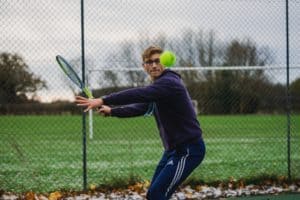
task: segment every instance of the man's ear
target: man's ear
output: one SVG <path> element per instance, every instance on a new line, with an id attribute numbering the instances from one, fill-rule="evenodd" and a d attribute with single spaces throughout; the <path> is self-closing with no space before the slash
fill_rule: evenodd
<path id="1" fill-rule="evenodd" d="M 146 65 L 144 64 L 142 64 L 144 70 L 146 70 Z"/>

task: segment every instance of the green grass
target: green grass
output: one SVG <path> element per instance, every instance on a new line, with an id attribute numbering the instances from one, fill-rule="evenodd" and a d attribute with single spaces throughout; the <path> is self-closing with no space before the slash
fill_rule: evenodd
<path id="1" fill-rule="evenodd" d="M 82 116 L 0 116 L 0 190 L 21 192 L 30 190 L 42 192 L 51 191 L 59 189 L 69 189 L 78 190 L 82 189 Z M 207 149 L 206 157 L 202 165 L 192 174 L 191 179 L 208 181 L 225 180 L 232 176 L 237 179 L 256 177 L 262 175 L 287 175 L 287 121 L 284 115 L 242 115 L 238 116 L 199 116 Z M 87 150 L 88 184 L 126 184 L 133 177 L 143 180 L 150 180 L 153 172 L 163 150 L 153 118 L 135 118 L 127 119 L 105 118 L 94 116 L 94 136 L 92 140 L 87 136 Z M 292 177 L 300 178 L 300 116 L 293 115 L 291 122 L 291 167 Z"/>

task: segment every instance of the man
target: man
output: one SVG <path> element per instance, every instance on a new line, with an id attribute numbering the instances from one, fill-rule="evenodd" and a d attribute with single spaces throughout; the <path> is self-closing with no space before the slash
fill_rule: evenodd
<path id="1" fill-rule="evenodd" d="M 106 116 L 125 117 L 141 116 L 147 114 L 154 114 L 162 142 L 165 150 L 152 179 L 147 195 L 147 199 L 152 200 L 165 200 L 170 198 L 177 188 L 203 160 L 205 153 L 205 145 L 202 138 L 202 132 L 198 121 L 189 95 L 179 75 L 161 65 L 159 60 L 162 48 L 151 46 L 144 51 L 142 57 L 144 70 L 148 73 L 152 80 L 151 84 L 145 87 L 134 88 L 111 94 L 102 98 L 94 99 L 88 99 L 83 97 L 77 96 L 75 101 L 78 106 L 86 107 L 85 112 L 91 109 L 100 107 L 99 112 Z M 119 106 L 113 108 L 107 105 L 114 105 Z"/>

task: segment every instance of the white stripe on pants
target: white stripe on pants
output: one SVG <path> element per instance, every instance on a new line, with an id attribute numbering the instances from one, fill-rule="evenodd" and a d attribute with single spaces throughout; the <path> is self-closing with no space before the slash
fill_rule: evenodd
<path id="1" fill-rule="evenodd" d="M 165 194 L 166 197 L 167 195 L 172 188 L 176 183 L 177 182 L 181 179 L 185 166 L 186 160 L 189 155 L 189 149 L 187 149 L 187 154 L 181 158 L 177 165 L 176 171 L 171 183 L 168 188 L 166 193 Z"/>

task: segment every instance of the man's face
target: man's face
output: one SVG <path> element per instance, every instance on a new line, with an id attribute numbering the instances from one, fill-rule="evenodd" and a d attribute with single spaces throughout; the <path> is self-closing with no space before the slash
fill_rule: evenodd
<path id="1" fill-rule="evenodd" d="M 158 54 L 153 54 L 150 58 L 144 61 L 143 65 L 144 69 L 150 76 L 152 80 L 154 80 L 160 76 L 164 70 L 164 68 L 160 63 L 160 59 L 159 61 L 160 54 L 156 53 Z"/>

